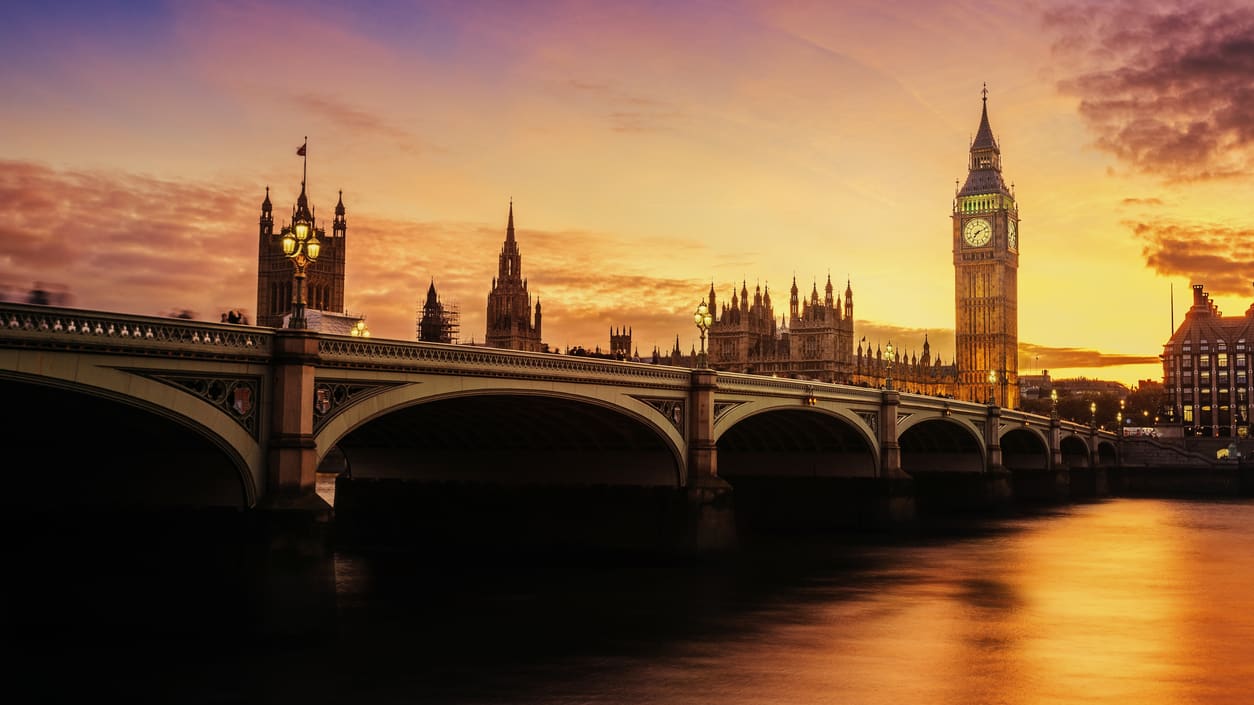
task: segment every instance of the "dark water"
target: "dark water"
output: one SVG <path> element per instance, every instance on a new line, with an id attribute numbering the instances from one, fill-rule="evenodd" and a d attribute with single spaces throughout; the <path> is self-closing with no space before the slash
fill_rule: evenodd
<path id="1" fill-rule="evenodd" d="M 137 526 L 10 528 L 3 615 L 9 702 L 79 702 L 117 696 L 130 702 L 209 703 L 1009 703 L 1249 703 L 1254 696 L 1254 503 L 1117 499 L 1024 516 L 956 523 L 904 535 L 784 537 L 754 541 L 732 561 L 577 555 L 526 556 L 481 554 L 458 559 L 428 551 L 318 550 L 317 544 L 252 545 L 253 536 L 230 519 L 212 519 L 213 531 L 170 516 Z"/>

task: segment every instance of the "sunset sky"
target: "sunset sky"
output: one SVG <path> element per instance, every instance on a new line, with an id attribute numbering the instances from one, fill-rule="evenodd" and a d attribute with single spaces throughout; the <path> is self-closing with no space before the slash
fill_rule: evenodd
<path id="1" fill-rule="evenodd" d="M 544 340 L 554 347 L 607 345 L 611 326 L 631 326 L 641 355 L 698 340 L 690 315 L 713 281 L 722 301 L 743 282 L 769 285 L 778 314 L 786 313 L 788 285 L 852 281 L 857 338 L 917 351 L 926 332 L 946 363 L 953 357 L 954 295 L 950 213 L 987 82 L 991 123 L 1021 208 L 1020 371 L 1123 380 L 1162 378 L 1157 357 L 1172 328 L 1187 308 L 1191 283 L 1204 283 L 1226 315 L 1242 315 L 1253 299 L 1254 6 L 1233 2 L 629 2 L 256 2 L 9 2 L 0 7 L 0 203 L 0 285 L 63 285 L 79 307 L 147 314 L 189 309 L 208 321 L 230 308 L 256 308 L 257 215 L 268 184 L 278 217 L 287 216 L 299 190 L 301 162 L 295 151 L 308 134 L 309 199 L 327 221 L 342 188 L 349 222 L 346 307 L 365 316 L 375 336 L 414 339 L 415 308 L 433 277 L 443 300 L 461 306 L 461 340 L 483 340 L 485 303 L 513 197 L 524 276 L 544 307 Z"/>

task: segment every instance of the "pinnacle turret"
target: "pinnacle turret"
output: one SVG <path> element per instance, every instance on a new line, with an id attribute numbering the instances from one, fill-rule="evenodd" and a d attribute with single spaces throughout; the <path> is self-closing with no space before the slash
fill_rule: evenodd
<path id="1" fill-rule="evenodd" d="M 970 146 L 969 173 L 966 182 L 958 192 L 959 196 L 996 193 L 1012 195 L 1002 178 L 1000 148 L 992 131 L 988 115 L 987 98 L 988 92 L 986 86 L 982 92 L 982 110 L 979 125 Z"/>

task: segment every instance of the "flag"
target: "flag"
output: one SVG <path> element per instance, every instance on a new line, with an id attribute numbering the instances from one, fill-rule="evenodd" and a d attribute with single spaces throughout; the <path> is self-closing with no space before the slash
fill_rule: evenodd
<path id="1" fill-rule="evenodd" d="M 306 156 L 306 150 L 307 144 L 302 144 L 297 150 L 297 156 Z"/>

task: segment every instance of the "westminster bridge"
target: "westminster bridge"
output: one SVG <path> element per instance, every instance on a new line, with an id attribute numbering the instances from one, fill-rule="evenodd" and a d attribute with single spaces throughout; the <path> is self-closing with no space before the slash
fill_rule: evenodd
<path id="1" fill-rule="evenodd" d="M 15 491 L 38 503 L 159 502 L 181 506 L 265 507 L 313 497 L 318 469 L 339 471 L 345 497 L 365 497 L 348 483 L 382 488 L 386 497 L 417 480 L 430 486 L 483 487 L 526 495 L 537 487 L 669 489 L 683 495 L 690 506 L 715 507 L 734 489 L 737 507 L 779 516 L 832 513 L 831 500 L 844 513 L 912 514 L 914 501 L 937 499 L 978 506 L 1017 496 L 1049 500 L 1103 493 L 1103 470 L 1118 466 L 1119 445 L 1113 434 L 1084 425 L 987 405 L 886 390 L 693 369 L 467 346 L 385 340 L 54 307 L 0 303 L 0 383 L 9 437 L 26 449 Z M 383 511 L 377 497 L 362 505 Z"/>

